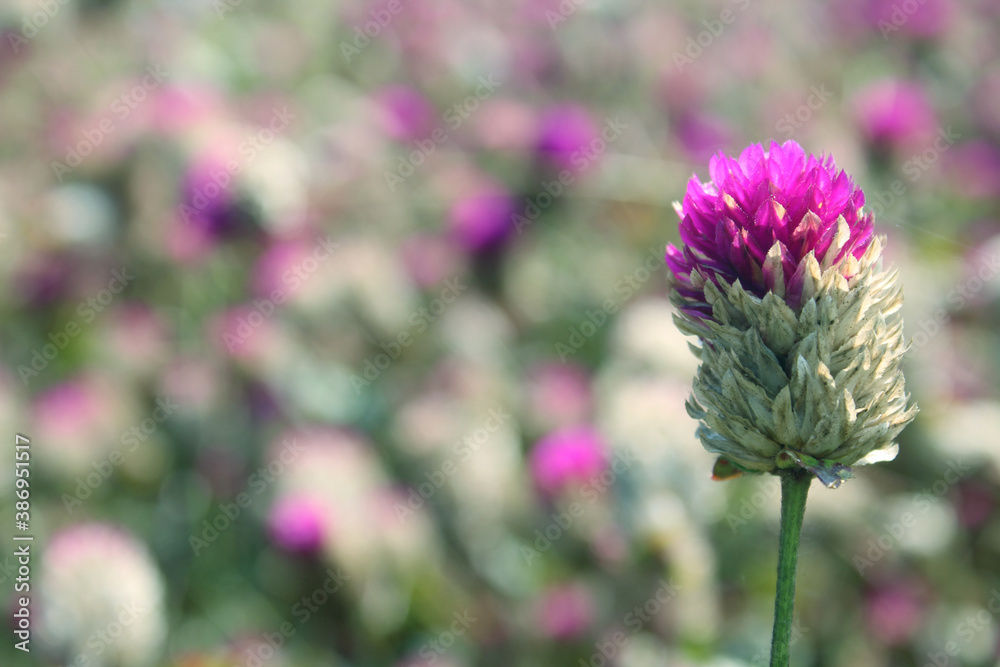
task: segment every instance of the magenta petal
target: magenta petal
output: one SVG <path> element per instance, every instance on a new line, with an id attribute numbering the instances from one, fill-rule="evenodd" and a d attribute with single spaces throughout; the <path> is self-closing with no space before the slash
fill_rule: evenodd
<path id="1" fill-rule="evenodd" d="M 795 270 L 789 277 L 786 273 L 786 291 L 785 298 L 787 303 L 791 306 L 796 308 L 800 305 L 806 271 L 806 262 L 800 261 Z"/>
<path id="2" fill-rule="evenodd" d="M 816 242 L 820 236 L 822 229 L 822 222 L 818 215 L 808 210 L 793 231 L 792 238 L 801 245 L 807 247 L 815 247 Z"/>
<path id="3" fill-rule="evenodd" d="M 745 148 L 739 157 L 738 161 L 744 173 L 755 178 L 762 178 L 761 170 L 763 166 L 765 155 L 763 148 L 760 144 L 754 144 Z"/>
<path id="4" fill-rule="evenodd" d="M 754 260 L 759 264 L 763 263 L 766 252 L 768 248 L 758 242 L 751 233 L 746 230 L 741 230 L 741 238 L 743 243 L 750 253 Z"/>
<path id="5" fill-rule="evenodd" d="M 732 240 L 730 244 L 729 255 L 730 265 L 736 269 L 737 275 L 747 275 L 751 273 L 749 258 L 749 252 L 740 235 L 736 235 Z"/>
<path id="6" fill-rule="evenodd" d="M 815 253 L 818 260 L 821 260 L 825 256 L 831 245 L 837 229 L 836 222 L 827 222 L 824 227 L 822 232 L 815 246 Z"/>
<path id="7" fill-rule="evenodd" d="M 793 274 L 796 269 L 796 262 L 792 254 L 786 246 L 782 242 L 778 241 L 779 248 L 781 252 L 781 258 L 783 271 L 786 281 Z"/>
<path id="8" fill-rule="evenodd" d="M 691 265 L 685 259 L 681 250 L 671 244 L 666 247 L 665 261 L 669 269 L 674 273 L 677 278 L 686 283 L 691 270 Z"/>
<path id="9" fill-rule="evenodd" d="M 713 279 L 740 280 L 746 289 L 762 297 L 774 285 L 772 271 L 763 271 L 765 255 L 777 241 L 780 249 L 786 299 L 790 304 L 798 304 L 803 277 L 802 259 L 812 250 L 818 259 L 824 258 L 837 230 L 837 219 L 842 216 L 850 231 L 850 237 L 839 255 L 861 257 L 873 239 L 872 216 L 863 212 L 864 194 L 828 155 L 809 155 L 795 142 L 787 141 L 782 144 L 771 142 L 766 151 L 760 144 L 750 145 L 736 158 L 719 153 L 711 158 L 709 168 L 712 181 L 703 184 L 695 174 L 689 181 L 684 199 L 680 207 L 682 248 L 668 248 L 665 261 L 677 278 L 678 287 L 695 302 L 687 310 L 710 316 L 704 305 L 704 295 L 689 282 L 693 270 Z"/>

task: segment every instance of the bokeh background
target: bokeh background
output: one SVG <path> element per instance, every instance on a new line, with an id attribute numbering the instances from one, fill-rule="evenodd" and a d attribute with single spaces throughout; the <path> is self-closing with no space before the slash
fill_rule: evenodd
<path id="1" fill-rule="evenodd" d="M 865 469 L 836 492 L 813 485 L 800 560 L 794 662 L 801 665 L 1000 665 L 1000 518 L 998 514 L 1000 324 L 1000 6 L 990 0 L 850 0 L 846 2 L 567 0 L 321 2 L 317 0 L 6 0 L 0 10 L 0 396 L 1 598 L 12 630 L 16 625 L 14 434 L 30 437 L 32 652 L 17 652 L 13 633 L 0 642 L 2 665 L 161 666 L 766 665 L 775 578 L 779 486 L 769 477 L 717 482 L 683 406 L 696 363 L 672 321 L 661 254 L 677 238 L 674 202 L 715 151 L 737 152 L 750 142 L 795 140 L 812 152 L 830 152 L 864 189 L 907 291 L 908 387 L 923 411 L 903 435 L 897 461 Z"/>

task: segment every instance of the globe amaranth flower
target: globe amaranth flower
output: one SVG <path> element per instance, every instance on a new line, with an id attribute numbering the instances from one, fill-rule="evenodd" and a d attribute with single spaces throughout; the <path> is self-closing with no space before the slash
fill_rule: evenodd
<path id="1" fill-rule="evenodd" d="M 668 246 L 666 254 L 679 329 L 700 338 L 701 346 L 692 348 L 701 361 L 687 407 L 690 415 L 701 422 L 697 434 L 708 451 L 721 454 L 716 476 L 745 471 L 771 472 L 800 465 L 832 487 L 851 475 L 848 466 L 895 458 L 895 438 L 917 410 L 908 407 L 900 361 L 906 349 L 901 318 L 902 290 L 895 273 L 881 270 L 882 238 L 873 235 L 872 214 L 864 211 L 864 194 L 829 156 L 809 156 L 797 143 L 789 142 L 750 146 L 736 159 L 719 153 L 710 160 L 711 183 L 692 178 L 682 203 L 676 204 L 683 247 Z"/>

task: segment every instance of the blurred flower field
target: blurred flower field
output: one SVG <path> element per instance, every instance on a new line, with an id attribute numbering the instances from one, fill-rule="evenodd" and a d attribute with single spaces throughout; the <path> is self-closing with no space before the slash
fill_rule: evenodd
<path id="1" fill-rule="evenodd" d="M 830 153 L 862 189 L 905 288 L 907 387 L 921 411 L 901 436 L 897 460 L 865 468 L 837 491 L 812 485 L 800 557 L 792 664 L 847 667 L 1000 664 L 1000 126 L 1000 5 L 986 0 L 850 0 L 840 3 L 559 0 L 486 2 L 185 0 L 10 0 L 0 7 L 0 434 L 0 539 L 0 595 L 10 630 L 0 644 L 0 664 L 79 667 L 542 666 L 767 665 L 775 578 L 780 484 L 768 475 L 718 482 L 685 408 L 697 362 L 673 321 L 663 258 L 667 243 L 679 243 L 674 205 L 718 151 L 736 155 L 749 143 L 794 140 L 811 153 Z M 18 434 L 30 442 L 30 501 L 17 480 Z M 26 581 L 14 536 L 33 534 Z M 30 618 L 30 654 L 15 648 L 24 615 Z M 19 502 L 30 503 L 29 529 L 18 528 Z"/>

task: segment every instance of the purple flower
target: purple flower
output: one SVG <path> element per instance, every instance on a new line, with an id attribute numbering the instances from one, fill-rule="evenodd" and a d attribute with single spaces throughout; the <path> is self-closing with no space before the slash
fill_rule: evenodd
<path id="1" fill-rule="evenodd" d="M 246 225 L 246 217 L 240 208 L 236 191 L 228 171 L 219 159 L 205 158 L 191 164 L 184 175 L 181 185 L 181 197 L 180 214 L 184 221 L 195 228 L 207 239 L 216 240 L 233 236 Z"/>
<path id="2" fill-rule="evenodd" d="M 935 133 L 937 122 L 934 110 L 922 87 L 918 84 L 892 79 L 885 79 L 870 84 L 856 94 L 854 100 L 854 111 L 858 124 L 870 143 L 881 146 L 899 146 L 924 141 Z"/>
<path id="3" fill-rule="evenodd" d="M 433 119 L 433 107 L 420 92 L 413 88 L 403 85 L 391 85 L 383 88 L 375 95 L 380 114 L 379 120 L 386 134 L 397 141 L 405 141 L 423 138 L 430 132 Z"/>
<path id="4" fill-rule="evenodd" d="M 608 460 L 605 443 L 601 435 L 592 427 L 572 427 L 558 430 L 541 439 L 535 446 L 530 456 L 530 469 L 537 488 L 546 495 L 554 495 L 569 485 L 585 483 L 607 470 Z"/>
<path id="5" fill-rule="evenodd" d="M 733 136 L 732 128 L 722 119 L 707 113 L 686 111 L 681 114 L 676 123 L 676 134 L 683 148 L 691 159 L 701 161 L 709 158 L 715 149 L 730 142 Z"/>
<path id="6" fill-rule="evenodd" d="M 861 258 L 873 237 L 872 214 L 861 212 L 865 197 L 844 171 L 838 169 L 831 156 L 809 156 L 798 144 L 790 140 L 781 145 L 772 142 L 768 151 L 758 144 L 747 147 L 737 159 L 718 153 L 710 161 L 711 182 L 701 183 L 696 175 L 690 180 L 683 202 L 674 206 L 681 218 L 680 231 L 683 247 L 668 246 L 665 259 L 674 276 L 675 289 L 690 305 L 684 309 L 693 316 L 709 316 L 712 310 L 705 300 L 703 285 L 706 280 L 731 282 L 739 280 L 744 289 L 760 297 L 772 290 L 792 307 L 798 307 L 806 268 L 804 259 L 811 254 L 820 262 L 834 264 L 850 254 Z M 827 250 L 838 247 L 833 257 L 827 258 Z"/>
<path id="7" fill-rule="evenodd" d="M 449 210 L 449 225 L 452 235 L 461 246 L 471 252 L 486 251 L 497 247 L 506 239 L 513 230 L 511 217 L 515 212 L 514 202 L 509 192 L 499 186 L 487 185 L 476 192 L 457 201 Z"/>
<path id="8" fill-rule="evenodd" d="M 575 155 L 579 159 L 583 152 L 598 135 L 598 130 L 587 110 L 577 105 L 561 105 L 549 109 L 540 117 L 537 144 L 537 151 L 561 169 L 576 167 L 573 163 Z"/>
<path id="9" fill-rule="evenodd" d="M 12 291 L 13 295 L 25 303 L 41 306 L 53 303 L 64 297 L 71 287 L 73 282 L 72 276 L 79 271 L 78 260 L 68 253 L 53 253 L 33 252 L 26 255 L 14 272 L 13 279 L 15 287 Z"/>

